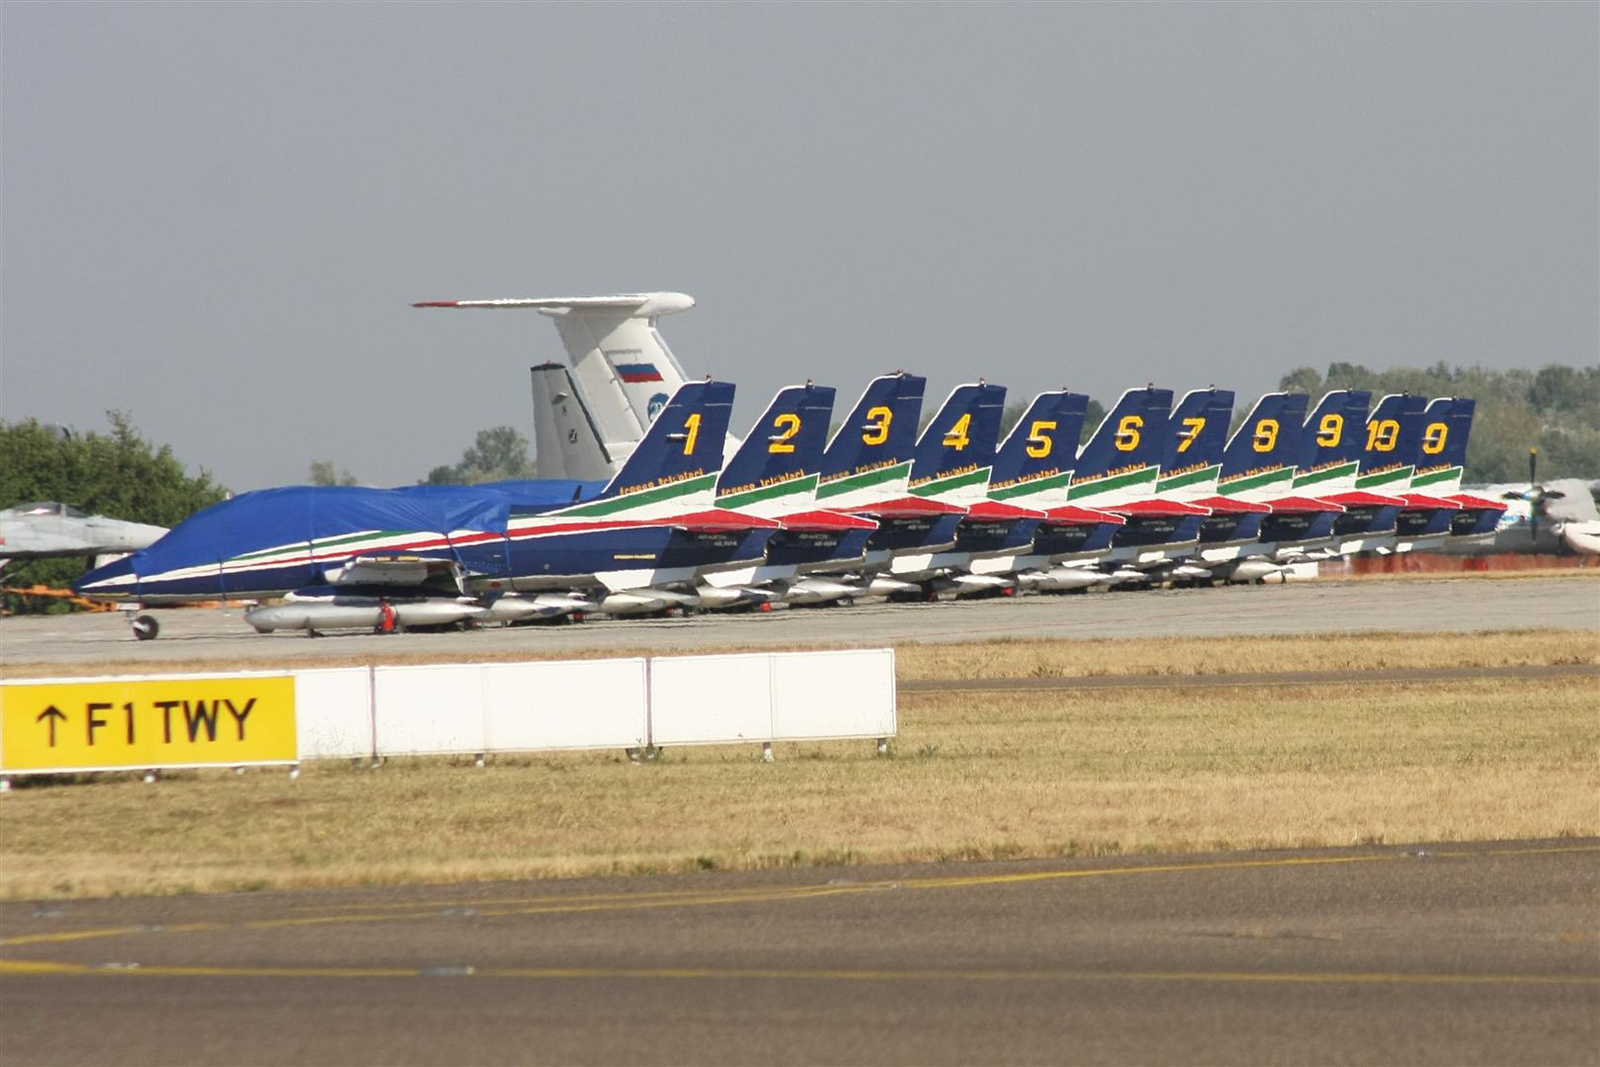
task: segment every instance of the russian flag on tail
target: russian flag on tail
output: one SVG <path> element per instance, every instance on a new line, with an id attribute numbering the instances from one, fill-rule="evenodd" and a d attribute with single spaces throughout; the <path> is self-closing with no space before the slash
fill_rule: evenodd
<path id="1" fill-rule="evenodd" d="M 619 363 L 614 368 L 623 383 L 640 383 L 662 381 L 663 377 L 654 364 L 648 363 Z"/>

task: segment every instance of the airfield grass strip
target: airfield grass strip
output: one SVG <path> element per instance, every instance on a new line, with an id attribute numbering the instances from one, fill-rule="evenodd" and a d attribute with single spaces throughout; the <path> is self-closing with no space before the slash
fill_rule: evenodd
<path id="1" fill-rule="evenodd" d="M 0 800 L 0 896 L 15 898 L 213 891 L 894 862 L 1600 835 L 1600 739 L 1594 678 L 1468 679 L 1356 686 L 1286 685 L 1276 690 L 1180 689 L 901 694 L 901 730 L 889 758 L 876 758 L 870 743 L 779 744 L 776 763 L 762 764 L 755 746 L 668 749 L 659 760 L 635 765 L 613 751 L 494 759 L 482 770 L 461 759 L 397 759 L 376 770 L 333 761 L 309 765 L 298 782 L 281 771 L 183 773 L 150 787 L 128 776 L 107 776 L 82 785 L 21 787 Z M 1509 656 L 1530 656 L 1534 635 L 1498 635 Z M 1547 642 L 1543 663 L 1585 654 L 1580 646 Z M 1237 646 L 1252 661 L 1266 660 L 1271 641 Z M 1192 663 L 1182 641 L 1165 662 L 1174 668 Z M 923 674 L 940 666 L 913 660 L 909 668 Z"/>
<path id="2" fill-rule="evenodd" d="M 1600 566 L 1580 561 L 1568 566 L 1532 566 L 1524 568 L 1513 567 L 1478 571 L 1450 570 L 1413 570 L 1356 572 L 1348 562 L 1342 564 L 1324 563 L 1316 581 L 1320 584 L 1336 583 L 1343 584 L 1365 582 L 1466 580 L 1471 581 L 1514 581 L 1528 579 L 1549 579 L 1600 580 Z"/>
<path id="3" fill-rule="evenodd" d="M 1284 673 L 1424 667 L 1504 667 L 1558 664 L 1600 664 L 1600 618 L 1595 631 L 1547 629 L 1441 634 L 1395 632 L 1084 639 L 1036 639 L 1009 637 L 958 643 L 896 643 L 898 680 L 1152 676 L 1243 673 Z M 856 647 L 845 643 L 785 646 L 728 644 L 680 653 L 645 648 L 484 650 L 469 647 L 458 650 L 408 651 L 401 640 L 389 648 L 344 656 L 294 658 L 241 656 L 222 667 L 216 659 L 176 658 L 110 664 L 103 660 L 78 663 L 0 664 L 0 678 L 102 676 L 107 674 L 214 673 L 220 670 L 255 671 L 460 662 L 482 663 L 817 650 Z"/>
<path id="4" fill-rule="evenodd" d="M 1414 633 L 1290 634 L 1273 636 L 1060 640 L 1003 639 L 956 645 L 907 644 L 897 649 L 897 672 L 901 681 L 1144 676 L 1167 678 L 1200 675 L 1257 673 L 1266 675 L 1326 671 L 1373 671 L 1408 668 L 1479 668 L 1600 663 L 1600 632 L 1564 630 L 1527 630 L 1463 634 Z"/>

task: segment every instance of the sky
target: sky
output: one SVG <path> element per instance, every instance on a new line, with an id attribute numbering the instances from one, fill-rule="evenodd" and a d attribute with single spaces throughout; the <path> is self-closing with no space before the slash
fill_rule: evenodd
<path id="1" fill-rule="evenodd" d="M 0 4 L 0 416 L 106 430 L 105 410 L 125 410 L 143 435 L 235 491 L 305 481 L 312 460 L 329 460 L 369 485 L 407 484 L 460 457 L 479 429 L 509 423 L 532 439 L 528 366 L 563 355 L 551 322 L 535 313 L 413 310 L 412 301 L 674 290 L 699 302 L 661 327 L 685 370 L 738 383 L 735 429 L 749 425 L 779 386 L 811 377 L 851 401 L 871 375 L 902 367 L 928 376 L 930 400 L 979 375 L 1025 398 L 1064 385 L 1109 402 L 1128 386 L 1233 387 L 1246 403 L 1296 366 L 1460 364 L 1499 368 L 1594 364 L 1600 356 L 1600 6 L 1591 3 L 1021 4 L 38 4 Z"/>

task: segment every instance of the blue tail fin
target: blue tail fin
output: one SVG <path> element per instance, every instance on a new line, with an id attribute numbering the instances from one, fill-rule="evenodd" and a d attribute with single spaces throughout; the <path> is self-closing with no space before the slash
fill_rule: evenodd
<path id="1" fill-rule="evenodd" d="M 916 433 L 926 379 L 920 376 L 898 373 L 875 378 L 868 385 L 850 414 L 842 423 L 825 450 L 822 467 L 823 484 L 888 468 L 910 461 L 915 451 Z"/>
<path id="2" fill-rule="evenodd" d="M 1416 477 L 1430 474 L 1443 469 L 1452 469 L 1464 466 L 1476 404 L 1472 398 L 1437 398 L 1428 403 L 1425 411 L 1424 426 L 1413 484 L 1417 484 Z"/>
<path id="3" fill-rule="evenodd" d="M 993 464 L 1004 407 L 1005 388 L 980 382 L 956 387 L 919 437 L 911 472 L 910 487 L 927 489 L 936 482 L 982 471 L 984 481 Z"/>
<path id="4" fill-rule="evenodd" d="M 1074 479 L 1075 484 L 1089 478 L 1096 478 L 1131 467 L 1145 466 L 1158 467 L 1161 461 L 1173 396 L 1172 390 L 1147 387 L 1127 391 L 1103 420 L 1091 438 L 1078 455 Z"/>
<path id="5" fill-rule="evenodd" d="M 718 503 L 730 506 L 759 497 L 763 499 L 799 489 L 798 483 L 820 473 L 827 432 L 835 397 L 834 388 L 809 384 L 802 386 L 790 386 L 780 390 L 718 478 L 716 492 Z"/>
<path id="6" fill-rule="evenodd" d="M 1268 393 L 1259 399 L 1229 440 L 1223 455 L 1222 484 L 1238 479 L 1256 479 L 1270 471 L 1287 470 L 1291 476 L 1301 451 L 1305 414 L 1309 399 L 1304 393 Z"/>
<path id="7" fill-rule="evenodd" d="M 597 499 L 603 499 L 704 476 L 714 476 L 721 466 L 735 388 L 734 384 L 708 381 L 684 383 L 667 403 L 623 465 Z"/>
<path id="8" fill-rule="evenodd" d="M 1042 480 L 1070 474 L 1075 461 L 1076 443 L 1080 437 L 1089 398 L 1085 395 L 1062 390 L 1038 394 L 996 452 L 989 483 L 991 495 L 1001 490 L 1012 489 Z"/>
<path id="9" fill-rule="evenodd" d="M 1427 403 L 1422 396 L 1409 394 L 1391 394 L 1382 398 L 1369 415 L 1365 427 L 1366 435 L 1361 455 L 1361 478 L 1401 471 L 1408 477 L 1418 455 L 1422 441 L 1424 415 Z"/>
<path id="10" fill-rule="evenodd" d="M 1171 413 L 1168 432 L 1165 437 L 1161 466 L 1164 475 L 1183 470 L 1221 464 L 1235 398 L 1233 390 L 1213 389 L 1193 390 L 1185 395 Z"/>
<path id="11" fill-rule="evenodd" d="M 1365 390 L 1334 390 L 1324 395 L 1306 422 L 1302 433 L 1297 466 L 1302 474 L 1331 470 L 1360 458 L 1365 433 L 1364 426 L 1371 395 Z"/>

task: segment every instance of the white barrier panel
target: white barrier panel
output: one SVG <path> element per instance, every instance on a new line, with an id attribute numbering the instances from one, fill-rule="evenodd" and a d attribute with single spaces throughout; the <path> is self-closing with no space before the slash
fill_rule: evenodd
<path id="1" fill-rule="evenodd" d="M 648 744 L 648 710 L 646 702 L 645 659 L 629 659 L 489 665 L 484 667 L 485 751 L 501 752 L 596 748 L 638 748 Z"/>
<path id="2" fill-rule="evenodd" d="M 854 738 L 886 738 L 897 731 L 893 650 L 836 652 L 724 655 L 506 664 L 361 667 L 262 674 L 151 676 L 132 678 L 11 680 L 0 684 L 0 775 L 138 768 L 294 763 L 302 759 L 501 752 Z"/>
<path id="3" fill-rule="evenodd" d="M 379 756 L 478 753 L 485 752 L 483 672 L 479 665 L 438 665 L 428 666 L 374 668 L 373 703 L 375 751 Z"/>
<path id="4" fill-rule="evenodd" d="M 372 707 L 372 674 L 368 667 L 355 667 L 300 671 L 295 672 L 296 714 L 298 729 L 298 752 L 300 759 L 373 757 L 375 753 Z"/>
<path id="5" fill-rule="evenodd" d="M 888 737 L 897 731 L 893 650 L 674 657 L 650 661 L 651 741 L 657 745 L 669 745 Z"/>
<path id="6" fill-rule="evenodd" d="M 769 655 L 727 655 L 654 658 L 650 665 L 650 738 L 654 745 L 707 744 L 737 742 L 763 742 L 772 740 L 771 668 Z"/>
<path id="7" fill-rule="evenodd" d="M 776 739 L 888 738 L 898 732 L 894 651 L 888 649 L 818 653 L 772 654 L 773 733 Z"/>

